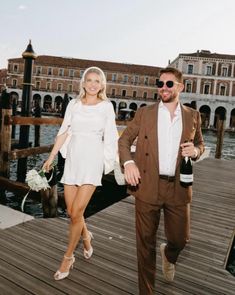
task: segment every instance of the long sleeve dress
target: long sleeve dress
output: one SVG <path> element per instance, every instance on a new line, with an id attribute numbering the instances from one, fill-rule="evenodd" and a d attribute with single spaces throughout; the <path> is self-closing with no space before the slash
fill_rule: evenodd
<path id="1" fill-rule="evenodd" d="M 60 182 L 70 185 L 75 185 L 92 184 L 96 186 L 101 185 L 101 180 L 103 172 L 106 174 L 113 170 L 117 152 L 117 146 L 118 134 L 115 121 L 115 115 L 112 103 L 108 100 L 105 100 L 95 105 L 84 105 L 80 100 L 72 99 L 69 103 L 67 107 L 64 119 L 57 136 L 67 132 L 68 136 L 60 151 L 65 160 L 64 172 Z"/>

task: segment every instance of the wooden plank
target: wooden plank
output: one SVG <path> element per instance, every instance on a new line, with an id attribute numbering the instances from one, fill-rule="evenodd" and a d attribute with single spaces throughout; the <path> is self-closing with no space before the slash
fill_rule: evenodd
<path id="1" fill-rule="evenodd" d="M 8 155 L 8 159 L 11 160 L 15 160 L 20 158 L 24 158 L 29 156 L 41 154 L 45 153 L 49 153 L 52 150 L 53 146 L 54 145 L 48 145 L 46 146 L 34 147 L 30 148 L 20 149 L 15 149 L 9 152 Z"/>
<path id="2" fill-rule="evenodd" d="M 26 117 L 16 116 L 12 116 L 6 115 L 4 118 L 4 124 L 7 125 L 44 125 L 42 124 L 51 125 L 59 125 L 62 123 L 63 119 L 64 118 L 54 118 L 56 117 L 44 118 Z"/>

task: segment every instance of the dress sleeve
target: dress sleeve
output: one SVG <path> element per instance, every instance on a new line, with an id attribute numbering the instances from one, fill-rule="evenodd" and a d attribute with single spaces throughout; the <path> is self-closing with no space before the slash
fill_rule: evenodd
<path id="1" fill-rule="evenodd" d="M 60 149 L 60 152 L 63 158 L 66 158 L 67 153 L 68 145 L 70 141 L 72 133 L 71 128 L 71 127 L 72 109 L 74 105 L 74 100 L 71 100 L 68 105 L 66 109 L 66 110 L 65 114 L 64 119 L 60 128 L 57 134 L 57 136 L 58 136 L 62 134 L 67 133 L 68 134 L 66 139 L 64 143 Z"/>
<path id="2" fill-rule="evenodd" d="M 111 102 L 107 104 L 107 116 L 106 123 L 104 131 L 104 173 L 107 174 L 113 170 L 114 169 L 114 165 L 117 155 L 118 146 L 117 141 L 118 143 L 118 133 L 115 120 L 115 115 L 112 103 Z"/>
<path id="3" fill-rule="evenodd" d="M 69 131 L 71 124 L 71 122 L 72 108 L 74 104 L 74 100 L 71 100 L 67 106 L 65 113 L 65 115 L 63 121 L 59 130 L 57 134 L 57 136 L 58 136 L 68 131 Z"/>

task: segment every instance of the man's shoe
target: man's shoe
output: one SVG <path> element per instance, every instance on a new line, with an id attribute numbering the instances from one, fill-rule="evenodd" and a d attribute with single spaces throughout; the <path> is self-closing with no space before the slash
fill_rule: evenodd
<path id="1" fill-rule="evenodd" d="M 172 282 L 174 280 L 175 270 L 175 264 L 169 262 L 166 257 L 165 255 L 165 251 L 166 243 L 162 243 L 160 246 L 160 251 L 162 259 L 162 269 L 163 275 L 166 281 Z"/>

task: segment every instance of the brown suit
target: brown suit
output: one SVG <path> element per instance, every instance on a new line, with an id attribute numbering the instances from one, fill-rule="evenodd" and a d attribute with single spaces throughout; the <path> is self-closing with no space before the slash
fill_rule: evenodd
<path id="1" fill-rule="evenodd" d="M 122 165 L 127 161 L 132 159 L 130 148 L 136 137 L 138 136 L 134 158 L 135 162 L 140 171 L 141 179 L 137 187 L 130 187 L 128 192 L 136 197 L 136 221 L 137 243 L 137 249 L 139 272 L 139 282 L 140 294 L 152 294 L 154 284 L 156 253 L 156 233 L 158 226 L 160 215 L 160 209 L 164 208 L 165 230 L 168 243 L 166 250 L 166 256 L 170 262 L 175 263 L 180 252 L 184 248 L 188 222 L 187 211 L 187 205 L 192 199 L 192 187 L 185 188 L 181 186 L 179 181 L 181 156 L 180 147 L 178 154 L 175 173 L 175 182 L 167 183 L 159 179 L 158 139 L 157 128 L 158 116 L 158 109 L 159 103 L 150 106 L 141 108 L 137 111 L 135 116 L 123 133 L 119 140 L 119 145 L 120 161 Z M 201 121 L 199 112 L 188 107 L 181 105 L 182 115 L 182 134 L 180 142 L 183 143 L 187 140 L 193 140 L 194 145 L 198 150 L 198 159 L 204 150 L 204 145 L 201 130 Z"/>

